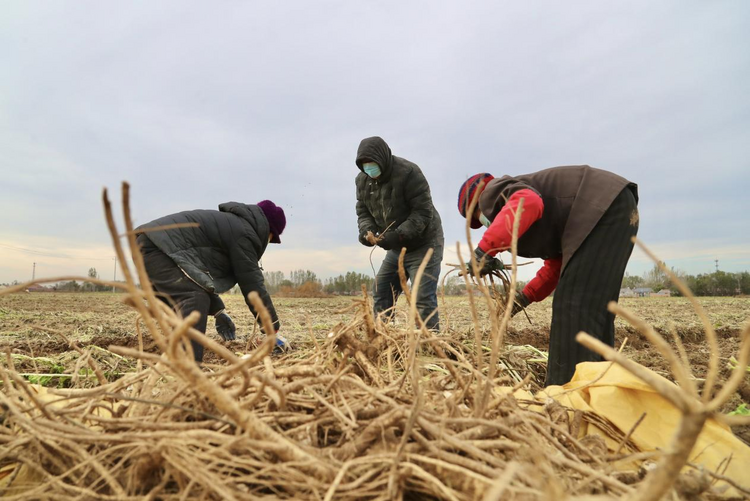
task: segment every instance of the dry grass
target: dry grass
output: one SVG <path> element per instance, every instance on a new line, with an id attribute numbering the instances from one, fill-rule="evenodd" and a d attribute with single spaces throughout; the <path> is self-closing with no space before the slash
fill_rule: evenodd
<path id="1" fill-rule="evenodd" d="M 655 387 L 685 412 L 685 425 L 679 430 L 675 444 L 652 472 L 613 473 L 613 463 L 638 454 L 623 431 L 612 428 L 611 437 L 624 445 L 617 455 L 595 440 L 578 440 L 576 422 L 559 420 L 565 410 L 548 403 L 545 413 L 535 412 L 511 393 L 529 384 L 530 376 L 519 381 L 502 368 L 507 319 L 504 308 L 483 292 L 491 329 L 484 330 L 473 309 L 474 346 L 429 333 L 412 308 L 400 328 L 372 317 L 367 295 L 353 300 L 323 341 L 314 336 L 305 351 L 272 358 L 273 338 L 241 357 L 193 329 L 196 313 L 182 319 L 153 297 L 132 234 L 126 185 L 123 196 L 127 238 L 136 259 L 135 271 L 127 270 L 125 292 L 144 329 L 133 347 L 111 347 L 111 352 L 134 362 L 135 370 L 113 381 L 100 378 L 101 368 L 90 348 L 79 348 L 80 360 L 96 374 L 97 383 L 50 391 L 52 398 L 45 397 L 20 376 L 9 352 L 1 371 L 0 471 L 16 477 L 12 488 L 0 494 L 9 499 L 320 499 L 541 499 L 596 496 L 610 498 L 655 499 L 690 484 L 690 478 L 678 474 L 685 461 L 683 450 L 738 382 L 734 374 L 715 396 L 707 384 L 703 399 L 690 387 Z M 217 355 L 216 363 L 198 367 L 194 362 L 187 339 L 198 340 Z M 663 350 L 680 380 L 686 373 L 685 364 L 646 331 Z M 121 243 L 105 193 L 105 207 L 116 250 L 122 258 Z M 738 358 L 743 372 L 750 353 L 750 343 L 744 343 Z M 627 368 L 633 367 L 602 347 L 594 346 Z M 150 340 L 159 349 L 155 354 L 142 349 Z M 271 322 L 255 297 L 263 322 Z M 581 419 L 598 420 L 597 416 L 581 415 Z M 144 288 L 135 288 L 136 276 Z"/>

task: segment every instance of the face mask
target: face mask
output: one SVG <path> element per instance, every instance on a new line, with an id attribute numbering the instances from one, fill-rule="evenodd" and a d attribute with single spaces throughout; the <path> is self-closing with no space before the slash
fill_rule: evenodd
<path id="1" fill-rule="evenodd" d="M 491 221 L 485 217 L 483 213 L 480 213 L 479 220 L 482 225 L 488 228 L 490 227 L 491 223 Z"/>
<path id="2" fill-rule="evenodd" d="M 378 178 L 381 174 L 381 170 L 378 164 L 373 162 L 363 163 L 363 169 L 366 174 L 370 177 L 374 179 Z"/>

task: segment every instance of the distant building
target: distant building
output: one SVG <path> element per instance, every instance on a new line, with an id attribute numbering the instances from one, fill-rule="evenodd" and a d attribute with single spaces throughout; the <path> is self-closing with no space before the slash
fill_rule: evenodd
<path id="1" fill-rule="evenodd" d="M 635 297 L 646 297 L 650 296 L 653 292 L 654 291 L 650 288 L 636 288 L 634 289 Z"/>
<path id="2" fill-rule="evenodd" d="M 650 294 L 651 297 L 671 297 L 671 291 L 668 289 L 661 289 L 659 292 Z"/>
<path id="3" fill-rule="evenodd" d="M 630 298 L 637 297 L 637 296 L 633 289 L 628 287 L 626 288 L 621 288 L 620 290 L 619 297 L 624 298 Z"/>

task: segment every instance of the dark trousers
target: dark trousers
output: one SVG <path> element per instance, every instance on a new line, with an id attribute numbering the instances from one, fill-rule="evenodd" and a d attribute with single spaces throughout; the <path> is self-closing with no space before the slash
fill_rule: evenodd
<path id="1" fill-rule="evenodd" d="M 583 331 L 597 338 L 610 346 L 614 346 L 614 315 L 606 310 L 609 301 L 617 301 L 625 269 L 633 248 L 631 238 L 638 233 L 638 215 L 635 197 L 629 188 L 625 188 L 616 198 L 592 231 L 566 265 L 554 294 L 546 385 L 560 385 L 571 381 L 577 363 L 587 361 L 601 361 L 601 357 L 574 341 L 578 332 Z"/>
<path id="2" fill-rule="evenodd" d="M 443 243 L 435 244 L 433 253 L 422 276 L 416 296 L 416 303 L 419 314 L 430 330 L 439 331 L 439 321 L 437 295 L 437 287 L 440 273 L 443 254 Z M 394 303 L 403 291 L 401 285 L 398 272 L 398 260 L 400 251 L 390 250 L 383 261 L 376 277 L 376 285 L 373 289 L 375 315 L 389 310 L 392 317 Z M 407 279 L 413 281 L 430 245 L 405 253 L 404 264 Z"/>
<path id="3" fill-rule="evenodd" d="M 172 307 L 184 317 L 196 310 L 201 316 L 194 328 L 204 334 L 207 326 L 207 317 L 211 308 L 212 294 L 210 294 L 185 275 L 172 259 L 160 250 L 144 235 L 139 235 L 138 242 L 141 246 L 146 270 L 153 287 L 161 299 Z M 202 362 L 204 350 L 202 344 L 190 340 L 196 362 Z"/>

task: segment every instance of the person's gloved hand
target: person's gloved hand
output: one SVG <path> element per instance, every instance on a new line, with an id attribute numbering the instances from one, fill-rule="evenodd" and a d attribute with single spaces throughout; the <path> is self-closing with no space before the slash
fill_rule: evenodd
<path id="1" fill-rule="evenodd" d="M 400 237 L 396 231 L 390 231 L 379 235 L 379 239 L 377 245 L 386 250 L 391 250 L 395 248 L 400 246 Z"/>
<path id="2" fill-rule="evenodd" d="M 360 232 L 359 235 L 359 242 L 363 245 L 368 247 L 372 247 L 375 245 L 367 239 L 367 232 Z"/>
<path id="3" fill-rule="evenodd" d="M 277 332 L 275 336 L 275 345 L 273 349 L 273 354 L 279 354 L 284 353 L 292 349 L 291 343 L 284 337 Z M 253 340 L 253 347 L 257 348 L 264 343 L 267 338 L 265 335 L 260 337 Z"/>
<path id="4" fill-rule="evenodd" d="M 286 353 L 288 351 L 292 349 L 292 344 L 283 336 L 277 332 L 276 335 L 276 346 L 273 347 L 273 353 L 276 354 Z M 257 348 L 264 343 L 267 338 L 268 337 L 264 335 L 259 337 L 254 338 L 252 342 L 253 344 L 253 348 Z"/>
<path id="5" fill-rule="evenodd" d="M 291 349 L 291 345 L 286 338 L 277 333 L 276 334 L 276 345 L 273 352 L 286 352 Z"/>
<path id="6" fill-rule="evenodd" d="M 215 314 L 215 322 L 217 331 L 224 341 L 231 341 L 236 339 L 236 328 L 230 316 L 223 310 Z"/>
<path id="7" fill-rule="evenodd" d="M 501 271 L 504 269 L 504 265 L 499 258 L 489 256 L 478 246 L 474 251 L 474 252 L 478 268 L 479 276 L 482 277 L 495 271 Z M 474 276 L 474 269 L 470 260 L 465 264 L 469 275 Z"/>
<path id="8" fill-rule="evenodd" d="M 511 314 L 511 316 L 514 316 L 521 311 L 526 308 L 530 304 L 530 300 L 528 298 L 523 292 L 518 292 L 515 296 L 514 302 Z"/>

